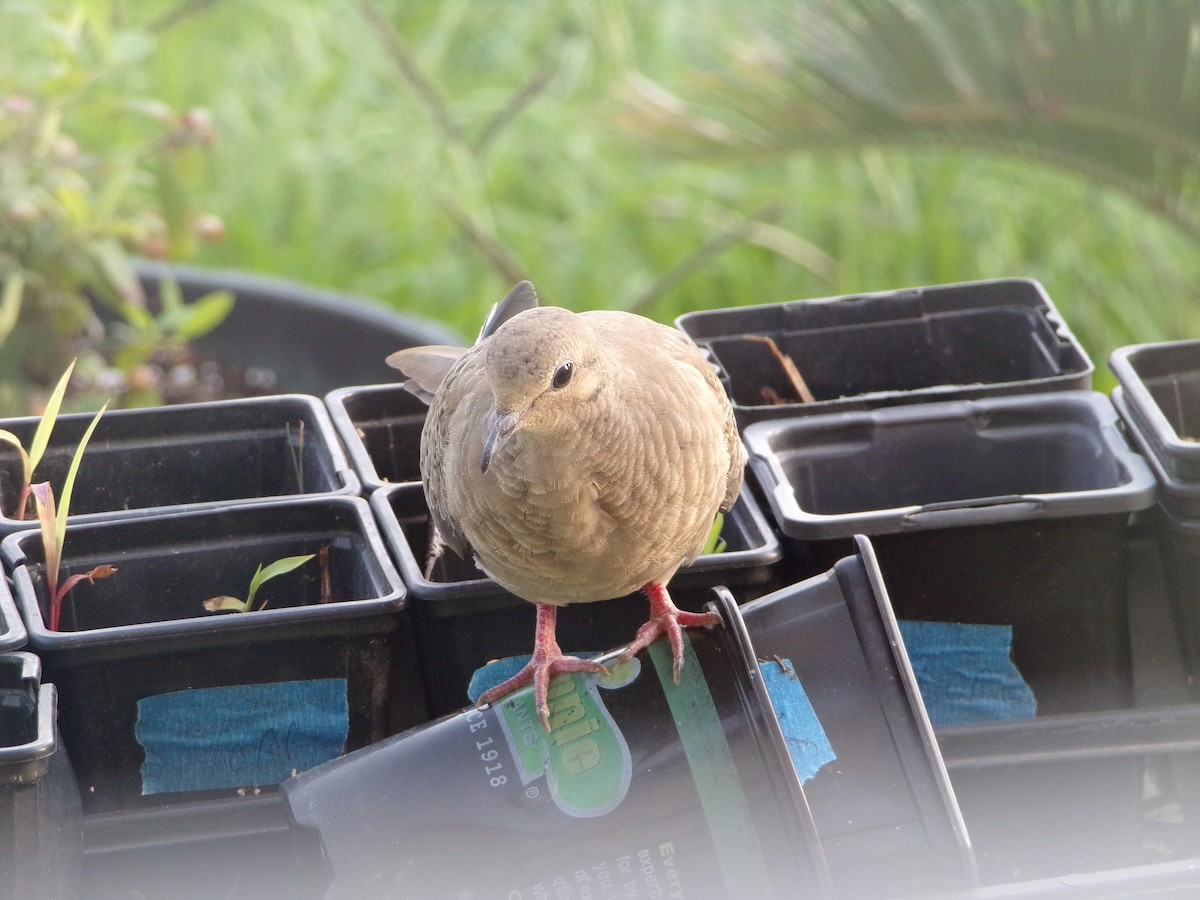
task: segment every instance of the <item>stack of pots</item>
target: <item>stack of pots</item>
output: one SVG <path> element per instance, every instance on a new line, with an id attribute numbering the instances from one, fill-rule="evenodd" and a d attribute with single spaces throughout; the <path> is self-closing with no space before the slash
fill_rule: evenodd
<path id="1" fill-rule="evenodd" d="M 1128 428 L 1153 469 L 1160 486 L 1155 519 L 1167 551 L 1168 575 L 1171 583 L 1175 617 L 1191 681 L 1200 673 L 1200 341 L 1193 340 L 1128 346 L 1115 350 L 1109 363 L 1119 382 L 1111 395 Z"/>
<path id="2" fill-rule="evenodd" d="M 757 486 L 785 540 L 786 565 L 794 577 L 814 576 L 850 551 L 855 534 L 869 536 L 895 618 L 920 624 L 999 627 L 1011 636 L 1011 661 L 1036 700 L 1036 716 L 962 722 L 943 717 L 933 730 L 970 838 L 981 884 L 989 891 L 1061 891 L 1059 876 L 1083 871 L 1124 886 L 1179 874 L 1139 869 L 1161 863 L 1160 833 L 1147 818 L 1146 784 L 1152 783 L 1163 807 L 1175 798 L 1176 751 L 1199 748 L 1196 715 L 1182 698 L 1173 630 L 1161 626 L 1166 594 L 1158 545 L 1139 528 L 1141 513 L 1155 503 L 1157 484 L 1149 464 L 1131 443 L 1109 397 L 1090 390 L 1093 365 L 1040 285 L 1028 279 L 1001 280 L 685 314 L 677 323 L 713 360 L 733 399 Z M 1200 853 L 1172 847 L 1183 859 Z"/>

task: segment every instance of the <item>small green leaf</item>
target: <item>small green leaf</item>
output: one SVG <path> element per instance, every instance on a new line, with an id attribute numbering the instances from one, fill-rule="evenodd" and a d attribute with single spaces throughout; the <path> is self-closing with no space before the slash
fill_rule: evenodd
<path id="1" fill-rule="evenodd" d="M 292 571 L 315 557 L 315 553 L 298 556 L 284 557 L 264 567 L 260 565 L 251 580 L 246 605 L 247 610 L 253 608 L 253 601 L 260 587 L 269 580 Z"/>
<path id="2" fill-rule="evenodd" d="M 247 603 L 233 596 L 217 596 L 204 601 L 203 605 L 206 610 L 210 612 L 245 612 L 248 608 Z"/>

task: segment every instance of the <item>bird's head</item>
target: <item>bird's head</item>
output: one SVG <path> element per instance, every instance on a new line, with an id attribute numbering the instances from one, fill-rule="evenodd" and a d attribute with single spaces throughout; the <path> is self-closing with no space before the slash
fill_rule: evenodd
<path id="1" fill-rule="evenodd" d="M 495 399 L 495 408 L 490 416 L 481 461 L 481 470 L 486 472 L 494 455 L 517 430 L 548 435 L 577 421 L 587 404 L 596 397 L 603 383 L 604 375 L 600 347 L 585 319 L 569 310 L 555 307 L 538 307 L 521 313 L 500 327 L 487 341 L 485 371 Z"/>

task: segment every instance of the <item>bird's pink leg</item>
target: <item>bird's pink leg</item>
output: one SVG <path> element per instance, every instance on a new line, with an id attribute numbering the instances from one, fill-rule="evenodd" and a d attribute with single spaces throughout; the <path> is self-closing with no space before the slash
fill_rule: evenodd
<path id="1" fill-rule="evenodd" d="M 661 635 L 666 635 L 672 648 L 674 680 L 678 685 L 683 664 L 682 627 L 710 627 L 723 623 L 720 615 L 714 612 L 696 613 L 680 610 L 675 606 L 663 584 L 651 582 L 641 588 L 650 600 L 650 616 L 647 622 L 640 627 L 634 640 L 618 659 L 618 664 L 629 660 Z"/>
<path id="2" fill-rule="evenodd" d="M 476 705 L 481 706 L 493 703 L 529 683 L 533 682 L 535 705 L 545 732 L 550 732 L 548 702 L 547 697 L 550 678 L 553 674 L 583 671 L 606 674 L 608 670 L 601 664 L 562 653 L 556 639 L 557 606 L 549 604 L 537 604 L 534 646 L 531 660 L 515 675 L 480 695 Z"/>

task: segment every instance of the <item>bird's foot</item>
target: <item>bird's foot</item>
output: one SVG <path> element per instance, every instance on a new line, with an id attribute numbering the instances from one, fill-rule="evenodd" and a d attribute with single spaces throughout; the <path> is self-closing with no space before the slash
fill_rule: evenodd
<path id="1" fill-rule="evenodd" d="M 662 635 L 667 635 L 673 655 L 673 675 L 676 685 L 680 682 L 683 660 L 682 627 L 711 627 L 722 624 L 721 616 L 715 612 L 697 613 L 680 610 L 673 604 L 664 585 L 651 583 L 642 588 L 649 598 L 651 607 L 649 620 L 639 628 L 634 640 L 617 659 L 617 666 L 628 661 Z"/>
<path id="2" fill-rule="evenodd" d="M 480 707 L 494 703 L 526 685 L 533 684 L 535 707 L 544 730 L 549 734 L 550 728 L 549 720 L 548 691 L 550 679 L 554 674 L 577 672 L 608 674 L 608 669 L 600 663 L 563 654 L 554 636 L 554 625 L 557 607 L 539 604 L 537 629 L 535 633 L 535 649 L 529 662 L 516 674 L 480 695 L 475 706 Z"/>

